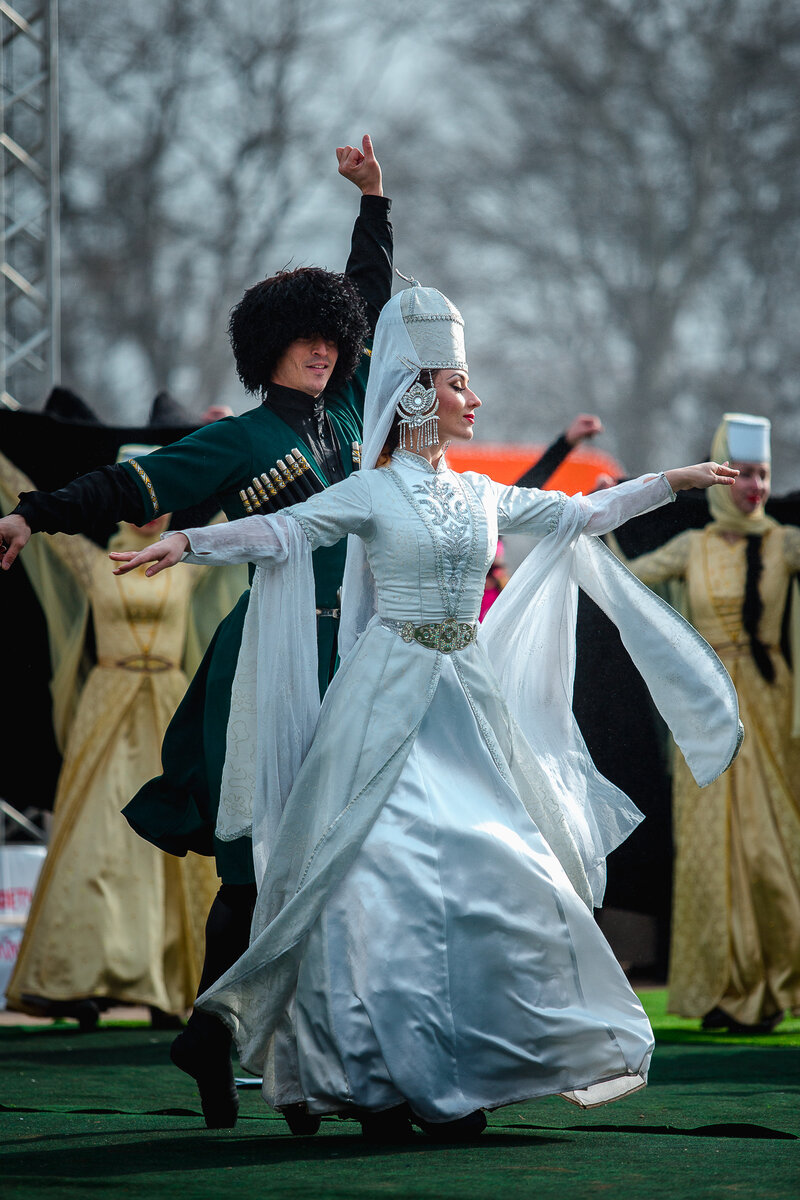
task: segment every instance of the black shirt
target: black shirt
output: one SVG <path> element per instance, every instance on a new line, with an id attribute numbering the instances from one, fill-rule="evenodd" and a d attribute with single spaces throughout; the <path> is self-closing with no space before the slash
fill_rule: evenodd
<path id="1" fill-rule="evenodd" d="M 282 419 L 308 446 L 325 475 L 329 483 L 339 482 L 345 478 L 337 437 L 325 409 L 324 393 L 315 398 L 303 392 L 273 383 L 269 386 L 263 402 Z"/>

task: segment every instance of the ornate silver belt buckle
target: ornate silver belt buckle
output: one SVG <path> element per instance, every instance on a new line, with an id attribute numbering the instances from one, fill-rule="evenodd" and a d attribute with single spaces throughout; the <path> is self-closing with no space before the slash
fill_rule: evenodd
<path id="1" fill-rule="evenodd" d="M 458 622 L 456 618 L 448 618 L 441 622 L 416 626 L 411 622 L 404 623 L 398 630 L 403 640 L 408 643 L 415 641 L 425 647 L 446 654 L 462 649 L 471 644 L 476 638 L 475 626 L 465 622 Z"/>

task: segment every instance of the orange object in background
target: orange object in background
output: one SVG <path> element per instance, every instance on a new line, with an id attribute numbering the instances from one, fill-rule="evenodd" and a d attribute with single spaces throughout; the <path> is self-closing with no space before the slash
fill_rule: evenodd
<path id="1" fill-rule="evenodd" d="M 473 471 L 484 474 L 501 483 L 513 485 L 541 456 L 547 447 L 534 445 L 479 443 L 462 446 L 449 445 L 447 452 L 447 460 L 450 467 L 457 471 Z M 618 479 L 624 475 L 622 467 L 611 455 L 598 449 L 578 445 L 547 481 L 547 489 L 563 491 L 571 495 L 580 492 L 588 494 L 595 489 L 598 478 L 606 474 Z"/>

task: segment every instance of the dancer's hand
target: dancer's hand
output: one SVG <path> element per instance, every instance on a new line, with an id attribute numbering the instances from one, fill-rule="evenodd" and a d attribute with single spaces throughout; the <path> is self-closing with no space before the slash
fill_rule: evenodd
<path id="1" fill-rule="evenodd" d="M 31 537 L 31 530 L 24 518 L 18 514 L 10 514 L 0 520 L 0 564 L 3 570 L 8 570 Z"/>
<path id="2" fill-rule="evenodd" d="M 148 563 L 153 563 L 145 571 L 145 575 L 151 576 L 180 562 L 190 543 L 185 534 L 177 532 L 139 552 L 131 551 L 109 553 L 109 559 L 122 564 L 114 569 L 114 575 L 122 575 Z"/>
<path id="3" fill-rule="evenodd" d="M 381 168 L 375 156 L 370 136 L 364 134 L 361 150 L 349 145 L 336 148 L 336 154 L 339 165 L 339 173 L 359 187 L 363 195 L 383 196 Z"/>
<path id="4" fill-rule="evenodd" d="M 727 462 L 723 464 L 718 464 L 714 462 L 707 462 L 666 471 L 665 475 L 673 491 L 686 490 L 691 488 L 706 489 L 717 484 L 731 485 L 739 474 L 738 470 L 730 467 Z"/>
<path id="5" fill-rule="evenodd" d="M 591 438 L 603 432 L 603 425 L 599 418 L 590 414 L 580 414 L 573 419 L 564 435 L 565 439 L 570 446 L 574 448 L 578 443 L 585 439 Z"/>

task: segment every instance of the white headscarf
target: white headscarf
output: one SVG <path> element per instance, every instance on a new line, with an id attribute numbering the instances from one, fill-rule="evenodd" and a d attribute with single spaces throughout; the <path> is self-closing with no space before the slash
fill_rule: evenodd
<path id="1" fill-rule="evenodd" d="M 711 454 L 713 461 L 722 462 L 771 463 L 770 433 L 770 423 L 768 419 L 747 414 L 725 413 L 712 441 Z M 729 487 L 712 487 L 705 493 L 712 519 L 720 529 L 745 536 L 762 534 L 778 524 L 766 514 L 762 503 L 749 513 L 744 513 L 735 504 Z"/>
<path id="2" fill-rule="evenodd" d="M 411 286 L 392 297 L 382 310 L 376 328 L 365 400 L 362 469 L 374 469 L 389 435 L 399 402 L 424 369 L 467 369 L 464 341 L 464 322 L 459 312 L 445 296 L 436 289 L 424 287 L 414 280 Z M 343 658 L 350 651 L 376 611 L 375 583 L 368 565 L 364 544 L 358 537 L 350 535 L 348 544 L 342 594 L 342 615 L 339 639 L 340 652 Z"/>

